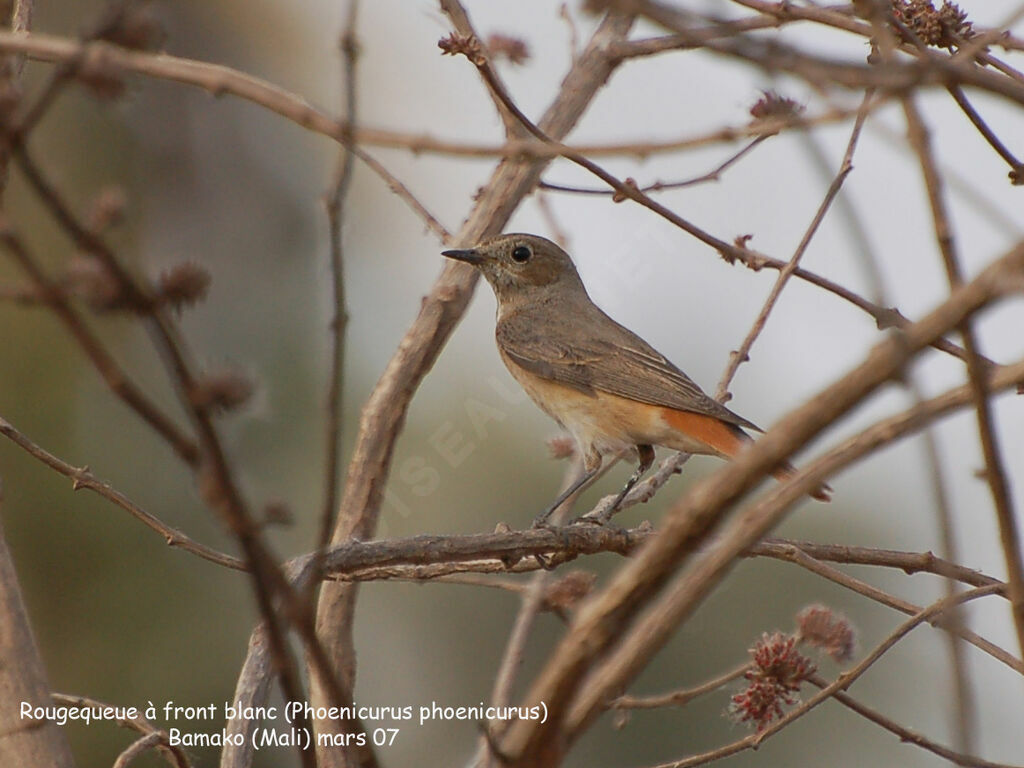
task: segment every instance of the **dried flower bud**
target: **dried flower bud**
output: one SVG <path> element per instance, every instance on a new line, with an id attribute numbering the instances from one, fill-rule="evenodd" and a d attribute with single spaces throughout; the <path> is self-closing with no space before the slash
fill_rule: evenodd
<path id="1" fill-rule="evenodd" d="M 477 66 L 484 64 L 486 60 L 482 47 L 478 39 L 472 35 L 462 35 L 453 31 L 450 35 L 438 41 L 438 46 L 442 51 L 442 55 L 464 55 Z"/>
<path id="2" fill-rule="evenodd" d="M 494 59 L 507 59 L 512 65 L 523 65 L 530 57 L 530 52 L 527 43 L 522 39 L 498 33 L 493 33 L 487 39 L 487 48 Z"/>
<path id="3" fill-rule="evenodd" d="M 245 403 L 252 395 L 254 387 L 250 380 L 237 371 L 224 371 L 206 374 L 196 381 L 190 394 L 190 399 L 196 406 L 223 411 L 233 410 Z"/>
<path id="4" fill-rule="evenodd" d="M 820 649 L 837 662 L 848 661 L 853 655 L 855 644 L 855 636 L 851 625 L 846 617 L 822 605 L 812 605 L 802 610 L 797 616 L 798 634 L 799 640 Z"/>
<path id="5" fill-rule="evenodd" d="M 762 91 L 762 97 L 748 110 L 750 115 L 756 120 L 762 120 L 774 118 L 787 119 L 795 118 L 804 112 L 805 108 L 802 104 L 792 99 L 784 97 L 774 91 Z"/>
<path id="6" fill-rule="evenodd" d="M 184 262 L 174 266 L 160 274 L 157 283 L 157 294 L 160 301 L 169 305 L 176 310 L 195 304 L 205 298 L 211 279 L 209 272 L 203 267 L 193 262 Z"/>
<path id="7" fill-rule="evenodd" d="M 572 609 L 584 598 L 590 593 L 596 581 L 596 574 L 580 570 L 574 570 L 550 584 L 545 591 L 545 603 L 551 609 L 557 611 L 568 611 Z"/>

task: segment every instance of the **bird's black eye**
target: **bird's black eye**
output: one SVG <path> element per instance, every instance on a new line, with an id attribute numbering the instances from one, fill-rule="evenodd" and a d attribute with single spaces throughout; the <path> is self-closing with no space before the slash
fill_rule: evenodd
<path id="1" fill-rule="evenodd" d="M 512 252 L 511 256 L 514 261 L 518 263 L 525 263 L 531 258 L 532 253 L 529 247 L 525 246 L 517 246 Z"/>

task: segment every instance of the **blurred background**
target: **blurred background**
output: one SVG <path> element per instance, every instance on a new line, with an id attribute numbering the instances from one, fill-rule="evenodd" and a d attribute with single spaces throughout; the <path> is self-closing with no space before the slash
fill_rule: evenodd
<path id="1" fill-rule="evenodd" d="M 315 539 L 322 484 L 322 425 L 331 311 L 323 197 L 336 162 L 337 146 L 251 104 L 162 81 L 131 77 L 125 98 L 101 103 L 80 86 L 67 89 L 30 140 L 32 153 L 80 213 L 109 184 L 127 194 L 126 218 L 111 236 L 120 255 L 150 277 L 183 260 L 198 261 L 214 275 L 209 297 L 181 320 L 196 357 L 209 368 L 240 368 L 258 384 L 253 402 L 222 425 L 252 505 L 285 501 L 296 522 L 267 534 L 282 558 L 309 551 Z M 123 705 L 229 702 L 256 613 L 247 579 L 173 549 L 121 512 L 0 441 L 4 525 L 54 689 Z M 524 527 L 557 491 L 565 465 L 549 458 L 545 443 L 558 429 L 521 394 L 493 349 L 493 295 L 484 285 L 414 400 L 396 456 L 379 536 L 492 531 L 498 521 Z M 776 278 L 728 265 L 703 245 L 631 203 L 552 193 L 545 200 L 596 302 L 712 390 Z M 212 546 L 235 550 L 173 453 L 112 396 L 51 313 L 0 301 L 0 414 L 50 452 L 91 470 L 167 523 Z M 452 585 L 385 583 L 364 586 L 357 615 L 359 704 L 468 706 L 486 700 L 519 602 L 509 592 Z M 442 267 L 441 244 L 379 179 L 359 165 L 346 209 L 345 272 L 349 321 L 344 394 L 346 459 L 363 403 Z M 474 68 L 436 48 L 450 26 L 433 2 L 372 0 L 359 8 L 359 119 L 369 125 L 466 141 L 501 141 L 503 130 Z M 343 103 L 338 40 L 346 9 L 343 0 L 180 0 L 154 4 L 170 53 L 229 65 L 279 84 L 333 113 Z M 577 143 L 672 139 L 749 122 L 748 108 L 769 88 L 820 111 L 830 102 L 804 85 L 698 51 L 637 60 L 619 69 L 570 138 Z M 780 562 L 744 561 L 638 680 L 633 693 L 655 693 L 703 681 L 739 663 L 761 631 L 791 630 L 796 611 L 823 602 L 849 615 L 868 651 L 900 621 L 900 615 Z M 660 194 L 659 200 L 725 241 L 752 233 L 751 247 L 788 260 L 838 168 L 851 128 L 844 124 L 769 139 L 716 182 Z M 918 318 L 948 293 L 918 167 L 904 142 L 901 111 L 887 106 L 869 119 L 841 198 L 864 222 L 887 302 Z M 826 294 L 793 280 L 732 386 L 732 408 L 766 427 L 853 366 L 881 337 L 870 317 Z M 919 438 L 895 445 L 833 479 L 835 502 L 800 506 L 778 532 L 787 537 L 895 549 L 940 551 L 935 505 Z M 972 275 L 1024 235 L 1024 188 L 1008 186 L 1006 168 L 943 91 L 920 98 L 947 179 L 955 234 L 967 271 Z M 730 689 L 678 709 L 636 713 L 620 732 L 606 716 L 572 752 L 570 766 L 640 766 L 712 748 L 747 732 L 724 716 Z M 945 637 L 921 627 L 885 657 L 851 691 L 891 717 L 948 745 L 951 741 L 951 681 Z M 530 60 L 501 70 L 523 111 L 537 118 L 552 99 L 570 62 L 572 32 L 557 3 L 533 0 L 466 2 L 478 30 L 523 38 Z M 867 764 L 936 765 L 941 761 L 829 703 L 732 764 Z M 972 413 L 942 421 L 936 431 L 962 564 L 1005 577 Z M 457 229 L 494 162 L 370 149 L 451 231 Z M 1017 676 L 972 649 L 967 666 L 978 706 L 977 752 L 991 761 L 1020 760 L 1024 691 Z M 876 294 L 867 255 L 837 205 L 813 241 L 802 264 L 868 297 Z M 477 745 L 474 723 L 401 725 L 396 745 L 380 751 L 386 765 L 463 765 Z M 65 267 L 74 250 L 13 170 L 6 199 L 9 218 L 55 274 Z M 602 160 L 608 171 L 643 182 L 680 180 L 708 172 L 741 145 L 713 145 L 695 152 Z M 94 322 L 127 368 L 165 404 L 174 400 L 144 331 L 128 318 L 104 315 Z M 978 323 L 982 350 L 1001 363 L 1024 355 L 1024 303 L 1014 298 Z M 1019 511 L 1024 493 L 1024 399 L 1010 395 L 995 400 L 995 419 Z M 68 727 L 80 766 L 109 765 L 132 736 L 111 725 Z M 34 30 L 74 37 L 105 7 L 92 0 L 38 2 Z M 905 390 L 893 384 L 818 440 L 819 450 L 912 402 Z M 917 604 L 937 599 L 945 587 L 931 576 L 849 569 Z M 715 460 L 697 457 L 652 503 L 623 513 L 623 523 L 653 520 L 694 480 L 716 469 Z M 856 62 L 868 54 L 863 40 L 794 26 L 782 38 Z M 930 352 L 912 370 L 924 393 L 936 394 L 965 381 L 962 363 Z M 1005 601 L 973 602 L 971 626 L 1011 652 L 1016 645 Z M 971 94 L 991 126 L 1020 153 L 1024 114 L 1003 101 Z M 520 680 L 530 680 L 563 627 L 546 613 L 532 638 Z M 521 205 L 507 230 L 556 235 L 535 194 Z M 960 3 L 977 25 L 998 24 L 1020 5 L 1013 0 Z M 555 161 L 544 176 L 550 182 L 598 186 L 574 166 Z M 631 469 L 620 465 L 583 499 L 582 506 L 619 487 Z M 597 22 L 571 2 L 567 11 L 582 45 Z M 577 564 L 604 577 L 620 559 L 602 555 Z M 290 750 L 261 753 L 257 765 L 297 765 Z M 50 65 L 29 63 L 25 87 L 31 98 Z M 0 282 L 22 285 L 24 276 L 0 258 Z M 216 750 L 194 749 L 195 765 L 216 765 Z M 832 103 L 856 107 L 858 94 L 833 93 Z M 731 10 L 722 3 L 691 3 L 697 10 Z M 640 23 L 634 36 L 658 32 Z"/>

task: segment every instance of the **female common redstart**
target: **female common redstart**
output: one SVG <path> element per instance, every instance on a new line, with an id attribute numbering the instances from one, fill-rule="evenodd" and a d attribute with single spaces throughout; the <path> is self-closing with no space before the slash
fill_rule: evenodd
<path id="1" fill-rule="evenodd" d="M 507 368 L 535 403 L 573 436 L 584 462 L 585 473 L 533 522 L 542 526 L 555 508 L 594 477 L 600 469 L 604 455 L 632 451 L 639 459 L 638 467 L 600 522 L 605 522 L 654 460 L 654 444 L 689 453 L 732 457 L 751 440 L 744 429 L 762 430 L 707 395 L 694 381 L 638 336 L 612 319 L 592 302 L 569 255 L 546 238 L 527 234 L 507 234 L 491 238 L 470 249 L 443 251 L 443 255 L 475 266 L 491 284 L 498 301 L 496 335 L 499 352 Z M 786 479 L 796 470 L 787 463 L 774 471 L 776 478 Z M 829 486 L 822 486 L 813 493 L 814 498 L 828 502 Z"/>

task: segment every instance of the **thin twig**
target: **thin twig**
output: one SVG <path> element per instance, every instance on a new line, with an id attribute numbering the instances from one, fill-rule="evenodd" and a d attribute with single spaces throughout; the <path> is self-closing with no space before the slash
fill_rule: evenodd
<path id="1" fill-rule="evenodd" d="M 126 511 L 145 525 L 161 535 L 169 546 L 181 549 L 217 565 L 237 570 L 245 570 L 246 566 L 243 561 L 195 541 L 179 530 L 168 525 L 155 516 L 145 511 L 123 494 L 93 475 L 87 466 L 75 467 L 50 453 L 33 442 L 6 420 L 0 417 L 0 433 L 32 456 L 60 474 L 72 480 L 74 491 L 84 488 L 94 492 Z"/>
<path id="2" fill-rule="evenodd" d="M 977 719 L 977 706 L 967 673 L 964 644 L 953 632 L 946 633 L 954 694 L 953 711 L 954 746 L 961 752 L 972 752 Z M 958 561 L 958 549 L 953 528 L 951 504 L 946 491 L 934 423 L 921 430 L 921 443 L 924 462 L 929 476 L 941 545 L 941 554 L 947 560 Z M 841 196 L 837 201 L 837 211 L 848 232 L 848 238 L 854 254 L 860 257 L 870 288 L 871 297 L 877 304 L 886 305 L 888 292 L 886 288 L 880 262 L 868 234 L 868 227 L 849 196 Z M 813 134 L 807 134 L 804 144 L 813 162 L 826 179 L 831 173 L 824 151 Z M 907 369 L 901 382 L 911 397 L 914 406 L 920 406 L 925 401 L 925 394 L 917 382 L 914 369 Z M 952 576 L 943 581 L 947 596 L 952 596 L 957 590 L 956 581 Z M 950 621 L 963 628 L 963 618 L 961 609 L 952 609 Z"/>
<path id="3" fill-rule="evenodd" d="M 837 691 L 832 694 L 833 699 L 865 718 L 897 736 L 902 743 L 909 743 L 922 748 L 957 765 L 984 768 L 992 768 L 1002 765 L 982 760 L 972 755 L 969 751 L 949 749 L 913 730 L 903 726 L 872 708 L 867 706 L 843 691 Z M 807 681 L 823 690 L 828 683 L 818 675 L 811 675 Z"/>
<path id="4" fill-rule="evenodd" d="M 336 513 L 339 482 L 343 379 L 347 326 L 349 318 L 346 306 L 344 270 L 343 229 L 345 221 L 345 203 L 353 178 L 354 162 L 352 154 L 344 144 L 340 150 L 333 181 L 325 199 L 325 205 L 329 231 L 329 258 L 331 281 L 330 361 L 326 399 L 323 495 L 320 530 L 316 546 L 318 554 L 325 551 L 329 543 Z M 342 54 L 345 98 L 345 119 L 351 124 L 356 125 L 358 39 L 356 35 L 358 0 L 349 0 L 346 20 L 339 39 L 339 47 Z M 318 578 L 310 579 L 311 590 L 315 590 Z M 319 562 L 313 568 L 319 573 Z"/>
<path id="5" fill-rule="evenodd" d="M 389 189 L 407 204 L 421 219 L 429 230 L 435 234 L 442 243 L 447 244 L 451 242 L 452 236 L 449 231 L 402 182 L 377 160 L 362 149 L 356 143 L 348 145 L 348 152 L 359 159 L 386 183 Z"/>
<path id="6" fill-rule="evenodd" d="M 656 201 L 635 187 L 615 177 L 583 155 L 567 149 L 560 154 L 604 181 L 624 198 L 633 200 L 714 249 L 729 263 L 739 262 L 756 271 L 765 268 L 780 270 L 786 269 L 788 263 L 757 252 L 743 246 L 726 242 L 705 231 Z M 863 309 L 873 316 L 880 328 L 904 326 L 908 321 L 898 310 L 876 306 L 844 287 L 825 278 L 798 267 L 792 270 L 793 275 L 827 290 Z M 502 90 L 500 82 L 491 77 L 492 68 L 485 59 L 473 62 L 495 92 L 538 140 L 552 144 L 556 143 L 542 130 L 531 122 L 512 101 L 510 96 Z M 966 360 L 966 352 L 945 339 L 934 339 L 931 346 Z M 870 108 L 862 104 L 856 114 L 870 112 L 877 99 Z M 996 365 L 986 358 L 987 365 Z"/>
<path id="7" fill-rule="evenodd" d="M 792 547 L 784 558 L 815 574 L 856 593 L 908 615 L 912 615 L 921 611 L 921 607 L 892 595 L 874 586 L 846 574 L 813 558 L 797 547 Z M 1024 663 L 1016 659 L 1013 655 L 970 630 L 964 628 L 955 615 L 942 617 L 941 627 L 951 636 L 961 638 L 1019 673 L 1024 675 Z M 956 593 L 946 595 L 950 598 L 955 597 Z M 1005 589 L 1000 593 L 1005 595 Z"/>
<path id="8" fill-rule="evenodd" d="M 738 151 L 734 153 L 710 171 L 693 178 L 672 182 L 665 182 L 657 181 L 647 185 L 638 187 L 640 191 L 645 193 L 685 188 L 713 181 L 719 181 L 726 170 L 735 164 L 766 139 L 774 134 L 764 134 L 758 136 Z M 545 190 L 597 196 L 614 196 L 618 194 L 615 189 L 603 188 L 588 188 L 565 185 L 542 181 L 538 186 Z"/>
<path id="9" fill-rule="evenodd" d="M 1024 555 L 1002 456 L 992 422 L 991 405 L 985 388 L 985 372 L 978 358 L 976 337 L 968 317 L 959 326 L 967 355 L 968 378 L 974 397 L 980 441 L 986 468 L 985 476 L 993 499 L 1007 571 L 1012 614 L 1019 646 L 1024 656 Z M 963 276 L 948 215 L 946 211 L 941 178 L 938 173 L 930 147 L 930 135 L 912 98 L 909 94 L 902 101 L 908 126 L 908 139 L 918 158 L 928 194 L 937 243 L 945 266 L 950 287 L 954 290 L 963 284 Z"/>
<path id="10" fill-rule="evenodd" d="M 619 696 L 608 703 L 608 708 L 615 710 L 664 708 L 670 706 L 681 707 L 693 700 L 708 693 L 715 691 L 742 676 L 750 667 L 750 663 L 744 663 L 718 676 L 698 685 L 669 692 L 664 694 L 640 697 L 628 695 Z"/>
<path id="11" fill-rule="evenodd" d="M 406 150 L 415 154 L 432 153 L 459 157 L 549 159 L 559 156 L 565 151 L 595 156 L 622 156 L 647 157 L 659 153 L 674 152 L 744 139 L 791 129 L 798 130 L 846 121 L 857 112 L 853 109 L 830 109 L 819 115 L 778 118 L 714 130 L 705 134 L 664 141 L 637 141 L 571 145 L 544 143 L 532 138 L 513 139 L 499 144 L 479 144 L 360 125 L 355 127 L 334 119 L 312 106 L 301 97 L 266 81 L 226 66 L 163 54 L 155 54 L 124 49 L 105 42 L 83 42 L 41 34 L 19 36 L 0 30 L 0 52 L 24 53 L 33 59 L 52 62 L 80 61 L 201 88 L 217 96 L 229 94 L 262 107 L 309 130 L 339 142 Z"/>
<path id="12" fill-rule="evenodd" d="M 730 353 L 729 361 L 716 389 L 715 398 L 721 402 L 727 402 L 729 398 L 728 388 L 740 365 L 749 358 L 750 350 L 763 329 L 787 282 L 798 266 L 811 241 L 840 190 L 846 178 L 853 169 L 852 160 L 873 95 L 870 90 L 865 93 L 839 169 L 831 183 L 814 217 L 789 261 L 779 272 L 776 280 L 750 330 L 738 349 Z"/>
<path id="13" fill-rule="evenodd" d="M 1016 185 L 1024 184 L 1024 164 L 1012 153 L 992 130 L 969 101 L 961 88 L 957 86 L 951 86 L 947 89 L 955 101 L 990 145 L 1007 163 L 1010 167 L 1010 177 Z"/>
<path id="14" fill-rule="evenodd" d="M 314 632 L 309 604 L 293 592 L 263 540 L 263 536 L 244 500 L 214 421 L 210 403 L 193 396 L 198 390 L 197 380 L 175 325 L 166 313 L 154 300 L 149 289 L 130 275 L 104 240 L 81 223 L 29 154 L 25 145 L 13 146 L 13 156 L 26 179 L 57 222 L 78 246 L 98 259 L 117 283 L 128 304 L 141 314 L 147 329 L 199 437 L 201 462 L 197 467 L 207 504 L 221 516 L 243 548 L 251 573 L 251 582 L 258 607 L 269 628 L 269 636 L 285 693 L 291 700 L 304 700 L 298 666 L 285 640 L 284 629 L 275 607 L 275 598 L 280 597 L 280 604 L 302 637 L 320 673 L 331 682 L 330 687 L 338 701 L 345 700 Z M 313 768 L 313 754 L 299 749 L 304 765 Z M 296 727 L 303 727 L 304 713 L 300 713 Z M 349 722 L 353 730 L 359 726 Z"/>

